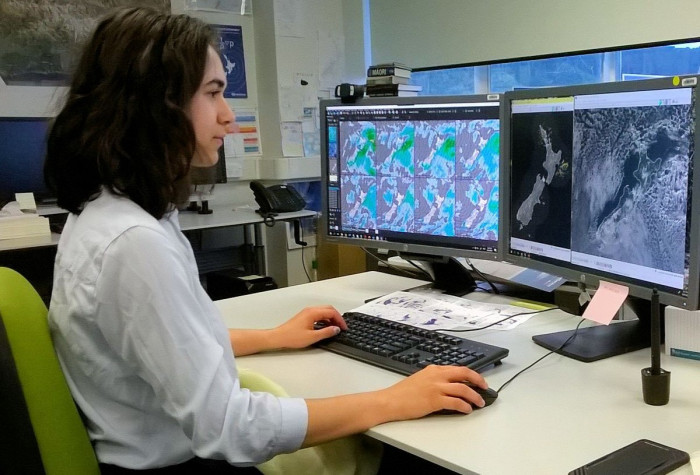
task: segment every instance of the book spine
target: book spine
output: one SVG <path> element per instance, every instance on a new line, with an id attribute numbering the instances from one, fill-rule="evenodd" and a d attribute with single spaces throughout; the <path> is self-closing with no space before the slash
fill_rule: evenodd
<path id="1" fill-rule="evenodd" d="M 388 97 L 392 96 L 401 97 L 411 97 L 418 96 L 418 93 L 415 91 L 398 91 L 394 92 L 386 92 L 370 93 L 366 94 L 370 97 Z"/>
<path id="2" fill-rule="evenodd" d="M 403 74 L 402 75 L 408 74 L 411 72 L 409 70 L 405 70 L 400 68 L 392 67 L 394 66 L 388 67 L 374 67 L 370 66 L 367 71 L 367 77 L 371 77 L 384 76 L 394 75 L 398 72 Z"/>
<path id="3" fill-rule="evenodd" d="M 366 81 L 366 85 L 373 85 L 396 84 L 408 84 L 410 78 L 399 77 L 401 76 L 396 76 L 390 75 L 392 76 L 382 76 L 368 77 Z"/>
<path id="4" fill-rule="evenodd" d="M 368 92 L 369 97 L 377 97 L 394 96 L 398 96 L 398 91 L 396 92 Z"/>
<path id="5" fill-rule="evenodd" d="M 415 86 L 396 84 L 380 84 L 376 85 L 367 85 L 365 89 L 368 94 L 375 93 L 393 92 L 393 93 L 401 91 L 402 92 L 417 92 L 423 89 L 419 86 Z"/>

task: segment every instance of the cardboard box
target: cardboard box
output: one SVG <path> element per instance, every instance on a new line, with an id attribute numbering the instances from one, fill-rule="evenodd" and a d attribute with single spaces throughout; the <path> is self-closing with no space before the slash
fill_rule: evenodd
<path id="1" fill-rule="evenodd" d="M 665 310 L 665 351 L 668 355 L 687 358 L 691 359 L 700 360 L 700 311 L 689 311 L 681 309 L 675 307 L 667 306 Z"/>

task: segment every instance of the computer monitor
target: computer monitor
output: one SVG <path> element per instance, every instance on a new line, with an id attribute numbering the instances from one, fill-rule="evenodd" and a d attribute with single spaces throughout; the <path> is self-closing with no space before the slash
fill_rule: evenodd
<path id="1" fill-rule="evenodd" d="M 514 91 L 505 94 L 502 115 L 502 243 L 505 261 L 559 275 L 593 289 L 603 280 L 628 286 L 630 296 L 647 301 L 656 288 L 661 303 L 692 310 L 698 308 L 699 277 L 700 218 L 697 214 L 700 180 L 694 180 L 693 171 L 698 168 L 695 150 L 698 131 L 697 77 L 668 78 L 654 80 Z M 580 335 L 561 352 L 586 361 L 648 346 L 648 321 L 640 320 L 628 324 L 588 328 L 591 338 Z M 558 348 L 569 335 L 539 336 L 535 341 L 552 349 Z"/>
<path id="2" fill-rule="evenodd" d="M 15 193 L 33 192 L 37 202 L 50 201 L 52 196 L 44 183 L 43 168 L 46 152 L 46 143 L 51 117 L 0 117 L 0 204 L 15 200 Z"/>
<path id="3" fill-rule="evenodd" d="M 336 100 L 321 100 L 322 184 L 323 232 L 328 241 L 365 247 L 393 250 L 407 258 L 430 262 L 437 287 L 453 293 L 464 293 L 474 287 L 474 281 L 465 269 L 454 257 L 473 257 L 498 260 L 500 116 L 498 95 L 475 95 L 470 96 L 398 97 L 362 98 L 351 104 Z"/>

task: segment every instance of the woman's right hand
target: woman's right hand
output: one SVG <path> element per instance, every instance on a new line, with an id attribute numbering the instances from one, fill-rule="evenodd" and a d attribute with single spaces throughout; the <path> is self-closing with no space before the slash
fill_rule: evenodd
<path id="1" fill-rule="evenodd" d="M 395 420 L 412 419 L 421 417 L 440 410 L 448 410 L 469 413 L 473 410 L 473 406 L 483 407 L 484 401 L 482 397 L 468 385 L 477 386 L 485 389 L 489 386 L 480 374 L 466 367 L 454 366 L 443 366 L 431 365 L 384 390 L 390 393 L 396 405 Z"/>
<path id="2" fill-rule="evenodd" d="M 306 437 L 303 446 L 310 446 L 352 434 L 364 432 L 370 428 L 386 422 L 419 418 L 441 410 L 448 410 L 468 413 L 472 411 L 472 405 L 481 407 L 485 404 L 483 398 L 465 383 L 486 389 L 488 385 L 481 375 L 465 366 L 429 366 L 387 388 L 369 392 L 351 394 L 321 399 L 306 399 L 309 417 Z"/>

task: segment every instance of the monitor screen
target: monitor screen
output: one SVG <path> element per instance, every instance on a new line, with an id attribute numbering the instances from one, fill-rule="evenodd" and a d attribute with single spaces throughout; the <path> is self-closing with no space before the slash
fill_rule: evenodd
<path id="1" fill-rule="evenodd" d="M 51 117 L 0 117 L 0 204 L 15 200 L 14 193 L 33 192 L 37 201 L 40 202 L 52 198 L 44 182 L 43 169 L 46 151 L 46 144 Z"/>
<path id="2" fill-rule="evenodd" d="M 426 255 L 498 258 L 500 119 L 499 121 L 499 95 L 475 96 L 396 97 L 364 98 L 352 104 L 330 99 L 321 101 L 322 150 L 322 201 L 325 235 L 329 241 Z"/>
<path id="3" fill-rule="evenodd" d="M 694 180 L 697 106 L 697 77 L 677 78 L 506 92 L 503 110 L 503 214 L 502 221 L 504 256 L 508 262 L 553 273 L 595 288 L 601 279 L 629 286 L 631 296 L 649 299 L 654 288 L 658 290 L 661 302 L 689 309 L 698 309 L 698 277 L 699 221 L 692 211 L 697 205 L 699 180 Z"/>

